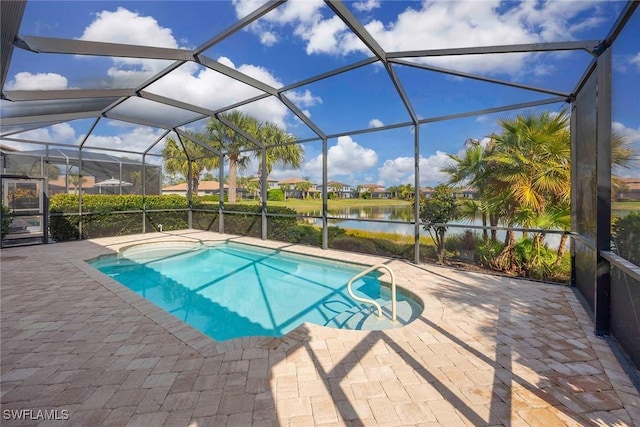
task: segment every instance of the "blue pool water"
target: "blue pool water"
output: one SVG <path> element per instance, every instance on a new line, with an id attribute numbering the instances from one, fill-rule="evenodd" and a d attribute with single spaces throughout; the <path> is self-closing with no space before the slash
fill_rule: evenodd
<path id="1" fill-rule="evenodd" d="M 228 243 L 206 245 L 186 243 L 143 245 L 124 250 L 121 254 L 92 260 L 91 265 L 185 322 L 218 341 L 249 336 L 282 336 L 305 322 L 337 327 L 359 327 L 354 321 L 356 313 L 371 314 L 371 307 L 366 307 L 350 298 L 345 286 L 351 277 L 363 270 L 364 266 L 302 256 L 247 245 Z M 389 290 L 381 289 L 376 273 L 354 282 L 353 289 L 357 295 L 377 300 L 382 305 L 389 305 Z M 408 304 L 409 310 L 402 316 L 404 324 L 417 315 L 420 306 L 399 293 L 398 300 Z M 361 314 L 360 325 L 365 320 Z"/>

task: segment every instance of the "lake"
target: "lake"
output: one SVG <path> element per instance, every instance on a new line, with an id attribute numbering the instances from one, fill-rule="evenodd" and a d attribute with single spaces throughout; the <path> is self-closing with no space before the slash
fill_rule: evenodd
<path id="1" fill-rule="evenodd" d="M 377 206 L 329 210 L 328 215 L 336 219 L 329 219 L 330 225 L 346 229 L 351 229 L 407 235 L 414 236 L 414 225 L 405 223 L 362 221 L 358 219 L 368 219 L 382 221 L 413 221 L 413 208 L 409 205 L 405 206 Z M 452 227 L 447 230 L 448 235 L 461 234 L 471 226 L 482 226 L 481 218 L 477 218 L 473 221 L 453 221 L 449 223 Z M 552 247 L 560 243 L 560 234 L 548 234 L 544 241 Z M 308 221 L 318 226 L 322 226 L 322 219 L 315 219 Z M 498 239 L 504 239 L 505 231 L 498 230 Z M 322 211 L 309 212 L 309 215 L 320 216 Z M 428 232 L 421 228 L 421 235 L 429 236 Z M 483 232 L 479 229 L 472 229 L 479 235 Z"/>

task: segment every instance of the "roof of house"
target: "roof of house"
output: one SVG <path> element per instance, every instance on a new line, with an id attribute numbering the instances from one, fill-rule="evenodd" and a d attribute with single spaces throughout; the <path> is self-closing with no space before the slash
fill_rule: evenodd
<path id="1" fill-rule="evenodd" d="M 640 178 L 638 177 L 633 177 L 629 178 L 620 178 L 619 180 L 621 184 L 629 190 L 640 190 Z"/>
<path id="2" fill-rule="evenodd" d="M 283 180 L 278 181 L 278 184 L 295 184 L 303 182 L 307 182 L 310 183 L 310 181 L 301 178 L 293 177 L 292 178 L 288 178 Z"/>
<path id="3" fill-rule="evenodd" d="M 278 180 L 267 176 L 266 181 L 271 182 L 278 182 Z M 253 182 L 260 181 L 260 178 L 256 177 L 251 179 L 248 181 Z"/>
<path id="4" fill-rule="evenodd" d="M 198 185 L 198 191 L 217 191 L 220 187 L 218 181 L 200 181 Z M 162 191 L 182 191 L 187 192 L 187 183 L 181 183 L 170 186 L 164 187 L 163 186 Z M 222 188 L 229 188 L 225 183 Z"/>
<path id="5" fill-rule="evenodd" d="M 65 175 L 61 175 L 54 179 L 49 179 L 47 183 L 51 186 L 61 187 L 66 188 L 66 179 Z M 90 175 L 85 175 L 83 178 L 82 188 L 86 188 L 95 187 L 95 177 Z M 76 188 L 76 186 L 73 182 L 73 178 L 70 177 L 69 184 L 69 188 Z"/>

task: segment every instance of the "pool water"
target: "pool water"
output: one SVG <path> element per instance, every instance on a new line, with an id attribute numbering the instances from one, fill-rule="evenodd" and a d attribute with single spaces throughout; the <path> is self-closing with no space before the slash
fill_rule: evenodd
<path id="1" fill-rule="evenodd" d="M 305 322 L 336 327 L 356 328 L 381 322 L 381 319 L 371 320 L 372 308 L 350 299 L 346 287 L 348 280 L 368 266 L 338 262 L 234 243 L 204 244 L 182 243 L 141 245 L 127 249 L 119 254 L 90 261 L 91 265 L 185 322 L 218 341 L 249 336 L 282 336 Z M 383 306 L 389 305 L 389 292 L 380 286 L 377 274 L 373 273 L 355 282 L 352 287 L 356 295 L 373 299 Z M 408 307 L 392 327 L 400 326 L 416 317 L 421 307 L 404 295 L 398 294 L 399 306 L 403 301 Z"/>

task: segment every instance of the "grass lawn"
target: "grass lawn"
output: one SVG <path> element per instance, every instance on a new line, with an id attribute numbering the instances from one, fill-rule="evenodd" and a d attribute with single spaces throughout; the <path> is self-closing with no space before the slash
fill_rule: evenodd
<path id="1" fill-rule="evenodd" d="M 627 201 L 625 202 L 613 202 L 612 205 L 612 209 L 627 210 L 640 210 L 640 201 Z"/>

